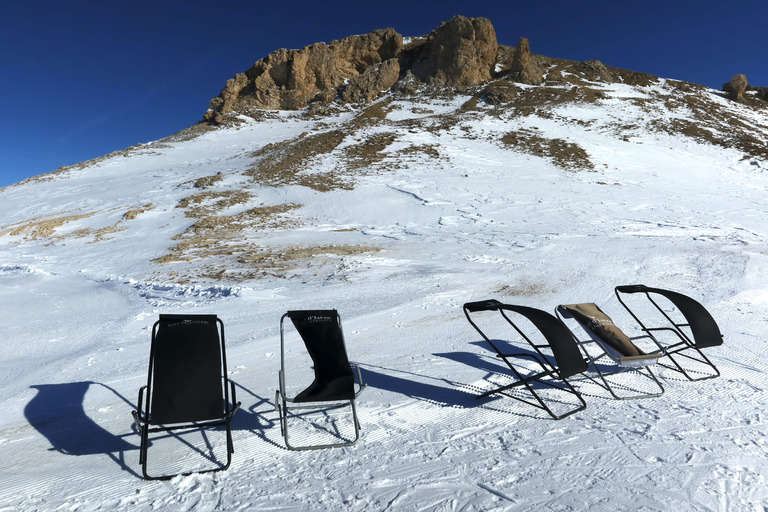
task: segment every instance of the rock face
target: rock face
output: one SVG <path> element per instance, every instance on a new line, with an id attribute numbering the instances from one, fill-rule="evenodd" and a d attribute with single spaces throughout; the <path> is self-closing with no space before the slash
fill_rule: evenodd
<path id="1" fill-rule="evenodd" d="M 327 44 L 317 43 L 300 50 L 279 50 L 256 62 L 253 67 L 229 80 L 219 96 L 212 100 L 209 111 L 205 114 L 205 120 L 219 122 L 227 113 L 249 107 L 261 109 L 280 109 L 293 110 L 305 107 L 317 94 L 337 89 L 347 81 L 367 73 L 366 77 L 357 83 L 357 87 L 367 83 L 387 89 L 393 85 L 397 79 L 392 80 L 394 65 L 379 66 L 378 71 L 372 71 L 368 69 L 397 57 L 402 48 L 402 36 L 390 28 L 376 31 L 366 35 L 350 37 Z M 366 97 L 370 94 L 361 92 L 357 95 Z M 399 69 L 394 74 L 399 75 Z"/>
<path id="2" fill-rule="evenodd" d="M 736 74 L 731 78 L 730 82 L 723 85 L 723 89 L 730 94 L 733 99 L 740 102 L 744 100 L 744 93 L 747 89 L 748 83 L 746 76 L 743 74 Z"/>
<path id="3" fill-rule="evenodd" d="M 616 79 L 608 68 L 599 60 L 590 60 L 579 63 L 577 67 L 578 70 L 587 80 L 609 82 L 614 82 Z"/>
<path id="4" fill-rule="evenodd" d="M 334 41 L 329 44 L 317 43 L 300 50 L 279 50 L 258 61 L 248 70 L 228 80 L 225 87 L 217 97 L 212 100 L 204 120 L 221 124 L 229 113 L 244 111 L 249 109 L 292 110 L 302 109 L 313 101 L 370 102 L 382 92 L 390 89 L 405 78 L 415 78 L 432 86 L 445 87 L 467 86 L 490 80 L 498 51 L 495 31 L 490 21 L 484 18 L 469 18 L 458 16 L 436 28 L 419 46 L 403 53 L 403 37 L 391 28 Z"/>
<path id="5" fill-rule="evenodd" d="M 362 73 L 350 79 L 348 84 L 344 88 L 340 95 L 342 101 L 346 103 L 365 102 L 369 102 L 376 98 L 380 92 L 388 90 L 398 81 L 400 74 L 400 66 L 397 58 L 391 58 L 379 64 L 370 67 Z"/>
<path id="6" fill-rule="evenodd" d="M 500 105 L 514 100 L 517 96 L 517 90 L 515 85 L 505 80 L 492 82 L 484 89 L 483 94 L 486 102 L 491 105 Z"/>
<path id="7" fill-rule="evenodd" d="M 490 21 L 484 18 L 471 19 L 461 16 L 457 16 L 442 24 L 429 35 L 411 69 L 412 73 L 423 82 L 438 86 L 467 86 L 490 80 L 498 51 L 498 44 L 495 31 Z"/>
<path id="8" fill-rule="evenodd" d="M 510 80 L 531 85 L 540 85 L 543 81 L 543 71 L 531 61 L 530 50 L 530 45 L 527 38 L 521 37 L 516 48 L 510 70 Z"/>

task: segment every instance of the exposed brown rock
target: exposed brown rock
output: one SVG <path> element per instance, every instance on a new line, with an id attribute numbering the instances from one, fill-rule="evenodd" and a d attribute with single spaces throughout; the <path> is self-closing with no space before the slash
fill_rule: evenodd
<path id="1" fill-rule="evenodd" d="M 547 80 L 553 82 L 559 82 L 563 81 L 563 77 L 562 72 L 560 69 L 555 68 L 548 72 L 547 76 Z"/>
<path id="2" fill-rule="evenodd" d="M 483 96 L 486 102 L 491 105 L 498 105 L 510 102 L 516 98 L 517 94 L 517 89 L 513 84 L 505 80 L 501 80 L 490 83 L 483 92 Z"/>
<path id="3" fill-rule="evenodd" d="M 411 69 L 414 75 L 422 81 L 438 87 L 468 86 L 490 80 L 495 65 L 498 46 L 495 30 L 487 18 L 469 18 L 462 16 L 456 16 L 448 22 L 444 22 L 435 30 L 430 33 Z"/>
<path id="4" fill-rule="evenodd" d="M 723 89 L 730 94 L 733 99 L 740 102 L 744 101 L 744 93 L 747 89 L 748 83 L 746 76 L 743 74 L 735 74 L 729 82 L 723 85 Z"/>
<path id="5" fill-rule="evenodd" d="M 543 83 L 543 73 L 541 69 L 532 62 L 529 42 L 527 38 L 521 37 L 516 48 L 510 71 L 510 80 L 531 85 L 538 85 Z"/>
<path id="6" fill-rule="evenodd" d="M 404 94 L 414 94 L 426 85 L 432 87 L 463 88 L 492 80 L 500 49 L 493 26 L 488 19 L 456 16 L 424 37 L 412 39 L 404 50 L 402 36 L 390 28 L 334 41 L 329 44 L 317 43 L 300 50 L 279 49 L 258 61 L 248 70 L 230 79 L 219 95 L 210 102 L 210 108 L 203 118 L 210 123 L 223 123 L 232 112 L 254 114 L 253 110 L 298 110 L 309 106 L 312 112 L 323 112 L 334 108 L 333 103 L 365 103 L 373 101 L 383 92 L 392 90 Z M 542 83 L 541 68 L 531 58 L 527 40 L 521 39 L 521 49 L 515 55 L 518 74 L 527 83 Z M 506 102 L 516 93 L 513 88 L 493 90 L 487 98 L 491 102 Z M 512 53 L 511 48 L 503 57 L 507 63 Z"/>
<path id="7" fill-rule="evenodd" d="M 747 87 L 747 91 L 753 91 L 756 93 L 756 97 L 764 101 L 768 101 L 768 87 L 757 87 L 749 85 Z"/>
<path id="8" fill-rule="evenodd" d="M 353 79 L 373 66 L 397 57 L 402 47 L 402 36 L 390 28 L 359 36 L 353 36 L 330 43 L 317 43 L 300 50 L 279 50 L 256 62 L 253 67 L 229 80 L 219 96 L 213 99 L 205 116 L 206 121 L 221 122 L 227 113 L 250 107 L 262 109 L 284 109 L 293 110 L 305 107 L 318 93 L 342 86 L 346 80 Z M 375 85 L 390 76 L 370 80 Z M 392 66 L 388 65 L 384 71 L 391 71 Z"/>
<path id="9" fill-rule="evenodd" d="M 579 62 L 576 67 L 579 73 L 585 78 L 592 81 L 615 82 L 616 78 L 609 68 L 604 65 L 600 60 L 590 60 L 589 61 Z"/>
<path id="10" fill-rule="evenodd" d="M 400 73 L 400 66 L 397 58 L 392 58 L 380 64 L 370 67 L 364 72 L 352 78 L 342 92 L 341 97 L 342 101 L 346 103 L 369 102 L 376 98 L 381 92 L 391 89 L 398 80 Z"/>

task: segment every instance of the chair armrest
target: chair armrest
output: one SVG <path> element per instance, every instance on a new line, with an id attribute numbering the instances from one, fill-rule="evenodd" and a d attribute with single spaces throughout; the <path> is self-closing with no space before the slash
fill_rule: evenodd
<path id="1" fill-rule="evenodd" d="M 231 391 L 231 398 L 233 406 L 232 410 L 228 414 L 229 418 L 233 417 L 239 408 L 242 402 L 237 401 L 236 398 L 235 384 L 233 380 L 229 380 Z"/>
<path id="2" fill-rule="evenodd" d="M 145 410 L 143 412 L 144 398 L 144 393 L 147 387 L 148 386 L 144 386 L 139 389 L 137 410 L 132 411 L 133 417 L 137 427 L 140 432 L 143 428 L 143 424 L 145 424 L 149 421 Z M 142 412 L 145 414 L 142 417 Z"/>
<path id="3" fill-rule="evenodd" d="M 360 368 L 357 364 L 350 364 L 350 367 L 357 373 L 359 389 L 355 393 L 355 398 L 368 386 L 363 382 L 362 374 Z"/>

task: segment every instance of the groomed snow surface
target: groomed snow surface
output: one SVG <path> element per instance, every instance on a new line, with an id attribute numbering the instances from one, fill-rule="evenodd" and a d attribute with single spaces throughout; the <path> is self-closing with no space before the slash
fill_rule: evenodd
<path id="1" fill-rule="evenodd" d="M 761 511 L 768 509 L 768 364 L 765 358 L 768 294 L 768 177 L 759 164 L 733 151 L 659 134 L 639 134 L 630 143 L 600 131 L 538 118 L 537 129 L 548 136 L 578 141 L 596 165 L 596 172 L 564 170 L 541 158 L 516 153 L 487 137 L 462 137 L 460 132 L 404 131 L 396 142 L 439 146 L 443 161 L 415 158 L 409 164 L 361 177 L 354 190 L 316 192 L 297 186 L 254 189 L 255 203 L 298 202 L 297 229 L 269 229 L 259 235 L 269 245 L 313 243 L 324 233 L 381 249 L 375 252 L 320 258 L 293 271 L 292 277 L 176 283 L 163 265 L 151 262 L 176 243 L 170 239 L 192 223 L 175 206 L 190 190 L 188 181 L 224 171 L 221 187 L 240 186 L 249 150 L 311 130 L 310 122 L 288 116 L 282 121 L 249 122 L 125 158 L 119 156 L 50 181 L 37 181 L 0 191 L 0 224 L 7 227 L 34 217 L 98 212 L 55 228 L 55 235 L 114 225 L 125 211 L 149 203 L 155 205 L 100 241 L 89 237 L 35 238 L 7 234 L 0 238 L 0 410 L 0 511 L 364 510 Z M 490 298 L 552 311 L 560 303 L 595 302 L 632 336 L 638 331 L 613 295 L 614 285 L 638 283 L 684 292 L 704 304 L 718 322 L 726 342 L 705 352 L 723 373 L 719 378 L 693 383 L 664 368 L 656 370 L 667 392 L 658 398 L 618 402 L 590 380 L 579 375 L 571 381 L 588 403 L 587 409 L 558 422 L 534 408 L 505 397 L 477 400 L 473 396 L 504 380 L 504 370 L 463 316 L 462 303 Z M 235 452 L 228 471 L 177 477 L 168 481 L 143 481 L 131 412 L 146 378 L 151 327 L 160 313 L 216 313 L 225 323 L 229 370 L 243 406 L 232 421 Z M 350 360 L 359 363 L 368 386 L 357 401 L 362 430 L 360 443 L 350 448 L 292 453 L 284 448 L 273 403 L 279 368 L 279 318 L 286 310 L 335 307 L 341 315 Z M 149 448 L 156 471 L 209 462 L 206 457 L 221 458 L 221 437 L 163 438 Z M 534 121 L 490 118 L 468 122 L 474 134 L 504 133 Z M 311 370 L 300 349 L 288 354 L 297 380 L 311 380 Z M 510 338 L 513 333 L 499 330 L 493 337 Z M 584 106 L 583 117 L 601 115 Z M 331 421 L 343 428 L 346 416 Z"/>

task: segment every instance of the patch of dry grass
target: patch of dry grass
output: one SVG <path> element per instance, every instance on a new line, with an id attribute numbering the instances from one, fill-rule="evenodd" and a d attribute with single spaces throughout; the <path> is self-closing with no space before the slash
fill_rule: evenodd
<path id="1" fill-rule="evenodd" d="M 238 263 L 262 276 L 284 277 L 291 271 L 311 264 L 311 260 L 324 257 L 329 260 L 335 259 L 346 256 L 352 256 L 379 251 L 380 249 L 375 247 L 345 244 L 335 245 L 302 246 L 294 246 L 275 248 L 258 248 L 243 254 L 238 259 Z"/>
<path id="2" fill-rule="evenodd" d="M 660 116 L 649 123 L 649 129 L 674 135 L 684 135 L 701 143 L 705 143 L 724 148 L 735 149 L 744 153 L 748 157 L 768 160 L 768 126 L 756 126 L 750 124 L 726 106 L 714 101 L 710 101 L 709 91 L 703 86 L 681 82 L 676 87 L 675 92 L 666 97 L 665 105 L 666 109 L 684 117 L 669 118 Z M 746 108 L 765 108 L 761 106 L 747 105 Z"/>
<path id="3" fill-rule="evenodd" d="M 184 232 L 173 238 L 179 242 L 165 255 L 153 260 L 160 264 L 195 262 L 195 267 L 175 275 L 180 282 L 197 277 L 212 279 L 236 279 L 245 280 L 266 277 L 286 277 L 295 269 L 305 269 L 316 259 L 326 257 L 323 262 L 337 258 L 375 251 L 379 248 L 345 244 L 332 244 L 297 246 L 267 247 L 258 245 L 258 235 L 268 230 L 290 229 L 295 227 L 296 220 L 289 214 L 300 206 L 295 203 L 252 208 L 235 215 L 209 216 L 197 220 Z"/>
<path id="4" fill-rule="evenodd" d="M 252 197 L 250 193 L 244 190 L 239 190 L 216 191 L 203 191 L 183 198 L 176 207 L 185 210 L 185 216 L 192 218 L 200 218 L 212 216 L 225 209 L 241 204 L 246 204 Z"/>
<path id="5" fill-rule="evenodd" d="M 51 237 L 59 227 L 71 222 L 90 217 L 98 212 L 90 212 L 88 213 L 68 215 L 54 214 L 35 218 L 6 226 L 0 227 L 0 237 L 7 235 L 14 237 L 23 237 L 23 240 L 35 240 Z"/>
<path id="6" fill-rule="evenodd" d="M 531 282 L 526 280 L 522 280 L 511 285 L 505 284 L 501 285 L 491 293 L 492 295 L 496 295 L 508 297 L 530 297 L 542 295 L 548 293 L 552 293 L 554 290 L 550 287 L 544 284 Z"/>
<path id="7" fill-rule="evenodd" d="M 256 160 L 253 166 L 244 173 L 249 176 L 262 186 L 269 186 L 276 187 L 288 185 L 300 185 L 319 191 L 328 191 L 338 189 L 351 189 L 352 185 L 341 177 L 339 173 L 331 171 L 320 173 L 311 173 L 305 172 L 321 157 L 334 151 L 347 135 L 340 129 L 311 134 L 303 134 L 298 137 L 277 143 L 268 144 L 253 154 Z"/>
<path id="8" fill-rule="evenodd" d="M 344 147 L 344 160 L 347 164 L 347 170 L 352 171 L 369 168 L 374 168 L 379 163 L 387 157 L 384 150 L 392 144 L 397 138 L 397 133 L 393 132 L 381 132 L 370 135 L 367 139 L 357 139 L 358 143 Z"/>
<path id="9" fill-rule="evenodd" d="M 196 188 L 202 188 L 202 189 L 210 187 L 223 180 L 223 175 L 220 171 L 215 175 L 202 177 L 196 180 L 193 186 Z"/>
<path id="10" fill-rule="evenodd" d="M 594 166 L 585 150 L 575 143 L 566 141 L 558 138 L 552 139 L 546 138 L 532 131 L 526 130 L 521 130 L 513 132 L 509 132 L 501 138 L 501 142 L 517 151 L 548 159 L 559 167 L 568 170 L 594 170 Z"/>
<path id="11" fill-rule="evenodd" d="M 138 208 L 129 210 L 125 212 L 122 220 L 127 221 L 134 220 L 137 216 L 150 210 L 154 208 L 154 206 L 151 202 Z"/>
<path id="12" fill-rule="evenodd" d="M 234 255 L 250 248 L 250 244 L 244 240 L 243 233 L 246 229 L 261 231 L 268 229 L 277 229 L 288 225 L 287 214 L 301 205 L 291 204 L 255 207 L 233 215 L 200 215 L 196 221 L 182 233 L 172 239 L 180 241 L 169 249 L 169 253 L 153 260 L 158 263 L 165 263 Z M 197 216 L 197 212 L 193 212 L 193 217 Z"/>
<path id="13" fill-rule="evenodd" d="M 86 227 L 64 234 L 55 234 L 58 228 L 69 223 L 95 216 L 98 212 L 92 212 L 66 215 L 61 213 L 38 217 L 6 226 L 0 227 L 0 237 L 7 235 L 13 237 L 21 237 L 23 241 L 46 239 L 57 241 L 68 239 L 83 238 L 91 236 L 94 238 L 88 243 L 96 243 L 107 239 L 108 235 L 128 229 L 122 223 L 135 219 L 138 215 L 152 209 L 154 205 L 150 203 L 137 208 L 126 211 L 118 222 L 113 225 L 97 229 Z M 119 210 L 119 208 L 114 208 L 109 211 Z"/>

